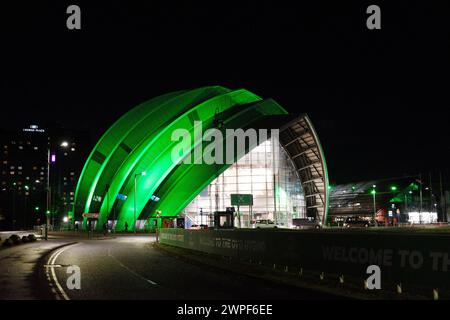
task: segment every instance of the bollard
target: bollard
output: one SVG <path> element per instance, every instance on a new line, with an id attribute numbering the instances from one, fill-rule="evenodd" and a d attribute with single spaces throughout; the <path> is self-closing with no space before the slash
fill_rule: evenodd
<path id="1" fill-rule="evenodd" d="M 402 294 L 402 284 L 401 283 L 397 285 L 397 292 L 398 294 Z"/>
<path id="2" fill-rule="evenodd" d="M 300 268 L 299 273 L 300 278 L 303 274 L 303 268 Z"/>
<path id="3" fill-rule="evenodd" d="M 433 289 L 433 300 L 439 300 L 439 292 L 437 288 L 435 289 Z"/>
<path id="4" fill-rule="evenodd" d="M 345 283 L 344 282 L 344 275 L 341 275 L 339 278 L 340 285 L 341 284 Z"/>
<path id="5" fill-rule="evenodd" d="M 323 271 L 320 275 L 320 280 L 323 280 L 324 278 L 324 273 Z"/>
<path id="6" fill-rule="evenodd" d="M 273 268 L 275 271 L 276 268 L 276 264 L 273 264 Z"/>
<path id="7" fill-rule="evenodd" d="M 289 272 L 288 271 L 288 266 L 285 266 L 285 273 Z"/>

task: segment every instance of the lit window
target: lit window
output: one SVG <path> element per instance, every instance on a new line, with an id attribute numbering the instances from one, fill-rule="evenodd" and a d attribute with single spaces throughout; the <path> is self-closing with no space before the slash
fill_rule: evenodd
<path id="1" fill-rule="evenodd" d="M 20 150 L 23 150 L 23 146 L 21 144 L 19 147 Z"/>
<path id="2" fill-rule="evenodd" d="M 16 172 L 12 171 L 11 170 L 10 175 L 14 175 L 15 173 Z"/>
<path id="3" fill-rule="evenodd" d="M 15 166 L 11 166 L 10 169 L 15 169 Z"/>
<path id="4" fill-rule="evenodd" d="M 71 172 L 70 175 L 73 176 L 74 176 L 74 172 Z"/>
<path id="5" fill-rule="evenodd" d="M 22 170 L 22 166 L 18 166 L 18 169 L 21 170 Z"/>
<path id="6" fill-rule="evenodd" d="M 7 165 L 8 161 L 6 160 L 2 162 L 4 163 L 2 164 Z"/>
<path id="7" fill-rule="evenodd" d="M 38 147 L 36 146 L 32 149 L 37 150 L 38 150 Z"/>

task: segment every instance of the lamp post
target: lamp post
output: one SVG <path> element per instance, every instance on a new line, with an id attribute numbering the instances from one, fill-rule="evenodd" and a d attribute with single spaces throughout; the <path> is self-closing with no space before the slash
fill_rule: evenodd
<path id="1" fill-rule="evenodd" d="M 51 192 L 50 177 L 50 173 L 51 163 L 55 163 L 56 161 L 56 156 L 55 154 L 51 154 L 51 144 L 50 137 L 47 139 L 49 139 L 47 147 L 47 172 L 46 195 L 46 213 L 45 236 L 45 240 L 48 240 L 48 227 L 50 223 L 50 216 L 51 214 L 54 222 L 54 217 L 52 213 L 51 212 Z M 61 142 L 60 147 L 65 148 L 69 147 L 69 142 L 65 141 Z"/>
<path id="2" fill-rule="evenodd" d="M 23 229 L 26 230 L 27 230 L 27 218 L 26 220 L 27 214 L 27 198 L 29 193 L 28 192 L 30 189 L 31 188 L 27 185 L 24 186 L 25 191 L 24 196 L 24 213 L 23 217 L 24 217 L 23 225 Z"/>
<path id="3" fill-rule="evenodd" d="M 373 217 L 375 221 L 376 219 L 376 188 L 375 190 L 376 186 L 377 185 L 373 185 L 373 190 L 372 188 L 371 193 L 373 196 Z"/>
<path id="4" fill-rule="evenodd" d="M 16 195 L 16 187 L 17 183 L 15 181 L 13 184 L 13 212 L 12 210 L 13 215 L 12 224 L 13 228 L 12 228 L 15 232 L 15 227 L 16 219 L 15 215 L 16 209 L 16 199 L 15 201 Z"/>
<path id="5" fill-rule="evenodd" d="M 143 172 L 135 174 L 134 177 L 134 221 L 133 230 L 135 234 L 136 232 L 136 200 L 137 182 L 137 177 L 140 176 L 145 176 L 146 174 L 146 172 L 144 170 Z"/>
<path id="6" fill-rule="evenodd" d="M 161 215 L 162 211 L 160 210 L 156 210 L 156 243 L 160 242 L 159 241 L 159 219 Z"/>
<path id="7" fill-rule="evenodd" d="M 392 201 L 394 207 L 391 209 L 396 209 L 394 210 L 396 211 L 392 210 L 394 219 L 393 220 L 393 224 L 391 225 L 395 226 L 397 225 L 400 219 L 400 215 L 398 215 L 397 210 L 397 209 L 395 206 L 396 196 L 396 192 L 398 189 L 398 187 L 394 185 L 393 184 L 390 188 L 390 189 L 392 193 L 392 197 L 393 197 L 391 201 Z"/>

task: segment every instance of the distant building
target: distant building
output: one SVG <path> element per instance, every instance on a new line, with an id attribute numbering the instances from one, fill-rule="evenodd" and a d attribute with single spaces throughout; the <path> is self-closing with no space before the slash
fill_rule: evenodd
<path id="1" fill-rule="evenodd" d="M 343 221 L 347 216 L 357 216 L 365 218 L 374 218 L 378 221 L 391 223 L 395 218 L 399 222 L 432 223 L 438 220 L 442 221 L 443 214 L 439 212 L 437 204 L 438 200 L 437 192 L 434 192 L 427 182 L 413 176 L 409 177 L 392 179 L 377 180 L 331 186 L 330 195 L 330 217 L 329 222 L 332 224 L 337 224 Z"/>
<path id="2" fill-rule="evenodd" d="M 48 151 L 50 147 L 50 181 L 52 201 L 51 215 L 53 223 L 58 224 L 61 216 L 67 215 L 68 211 L 73 207 L 74 195 L 78 178 L 81 172 L 83 164 L 87 156 L 85 150 L 89 149 L 89 142 L 88 137 L 85 133 L 75 130 L 67 129 L 54 125 L 43 128 L 36 125 L 31 125 L 20 130 L 0 131 L 0 213 L 4 218 L 0 223 L 0 229 L 7 229 L 29 228 L 33 226 L 44 222 L 46 207 L 47 167 Z"/>

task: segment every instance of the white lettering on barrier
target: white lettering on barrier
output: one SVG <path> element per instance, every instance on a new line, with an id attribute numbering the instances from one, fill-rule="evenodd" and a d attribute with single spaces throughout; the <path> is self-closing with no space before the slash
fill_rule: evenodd
<path id="1" fill-rule="evenodd" d="M 425 260 L 426 256 L 420 250 L 406 250 L 380 249 L 353 247 L 348 248 L 341 246 L 322 246 L 322 256 L 325 261 L 343 262 L 346 263 L 376 265 L 389 267 L 393 265 L 393 258 L 397 256 L 400 268 L 410 268 L 416 270 L 422 269 L 425 264 Z M 429 252 L 430 261 L 427 261 L 427 265 L 430 265 L 432 271 L 447 272 L 450 268 L 450 254 L 447 252 Z"/>
<path id="2" fill-rule="evenodd" d="M 389 266 L 393 265 L 392 264 L 393 249 L 375 249 L 359 248 L 353 247 L 348 249 L 344 247 L 334 246 L 322 246 L 322 251 L 324 260 L 328 261 L 347 262 L 353 263 L 364 264 Z"/>

